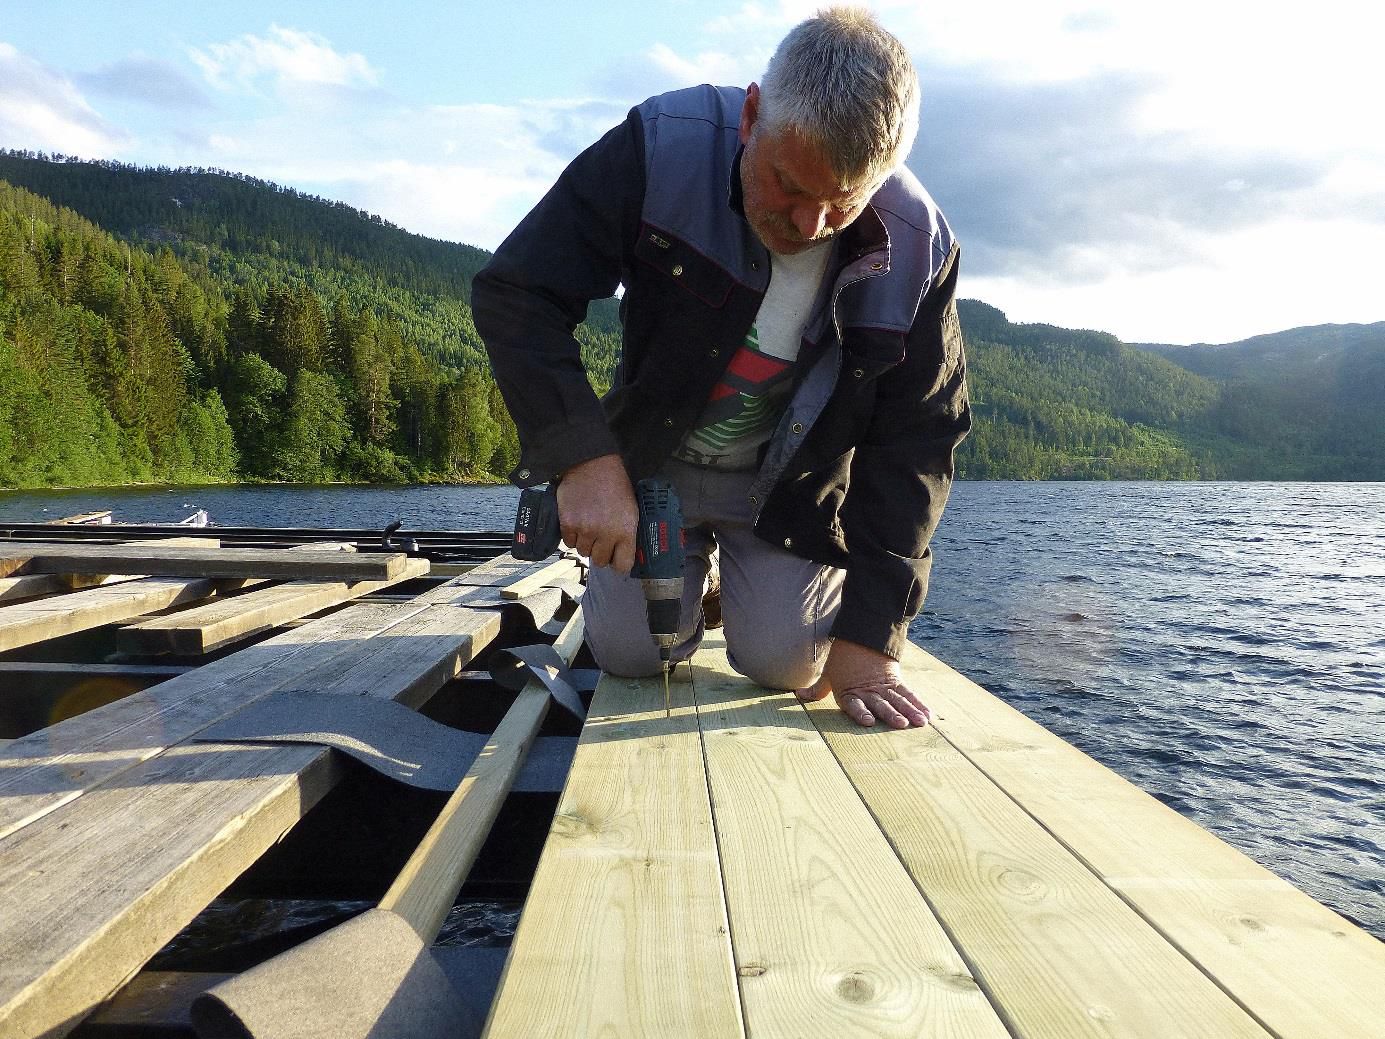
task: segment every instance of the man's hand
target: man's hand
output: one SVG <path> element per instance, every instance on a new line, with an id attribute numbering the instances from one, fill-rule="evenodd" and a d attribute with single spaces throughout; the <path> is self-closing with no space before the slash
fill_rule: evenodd
<path id="1" fill-rule="evenodd" d="M 579 464 L 564 472 L 556 490 L 562 539 L 565 543 L 588 558 L 593 566 L 611 566 L 617 573 L 628 574 L 634 566 L 638 509 L 631 483 L 620 456 L 610 453 Z"/>
<path id="2" fill-rule="evenodd" d="M 921 727 L 929 723 L 931 715 L 927 707 L 903 682 L 898 663 L 882 653 L 856 643 L 837 638 L 830 649 L 822 676 L 810 687 L 796 692 L 803 701 L 818 701 L 833 693 L 840 709 L 861 726 L 870 727 L 879 719 L 892 728 Z"/>

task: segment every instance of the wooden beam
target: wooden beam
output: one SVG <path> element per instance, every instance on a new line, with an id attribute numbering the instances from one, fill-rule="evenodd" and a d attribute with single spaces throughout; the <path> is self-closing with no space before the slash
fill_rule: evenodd
<path id="1" fill-rule="evenodd" d="M 0 578 L 0 602 L 13 601 L 63 593 L 69 590 L 70 586 L 63 580 L 62 575 L 52 574 L 37 574 L 28 576 Z"/>
<path id="2" fill-rule="evenodd" d="M 576 576 L 577 564 L 567 557 L 559 557 L 521 578 L 501 587 L 500 592 L 501 597 L 510 600 L 518 600 L 558 581 Z"/>
<path id="3" fill-rule="evenodd" d="M 68 590 L 82 590 L 137 579 L 151 575 L 143 573 L 133 574 L 118 574 L 82 573 L 68 572 L 58 576 Z M 220 547 L 220 540 L 215 537 L 178 536 L 158 540 L 157 543 L 163 546 L 192 547 L 216 549 Z"/>
<path id="4" fill-rule="evenodd" d="M 364 641 L 411 620 L 428 606 L 447 602 L 459 589 L 444 584 L 408 604 L 394 606 L 354 605 L 333 616 L 317 620 L 195 670 L 14 741 L 0 756 L 0 839 L 104 783 L 108 783 L 243 706 L 248 688 L 266 692 L 299 682 L 303 675 L 327 675 L 332 667 L 351 668 Z"/>
<path id="5" fill-rule="evenodd" d="M 968 967 L 798 701 L 791 693 L 767 693 L 730 669 L 723 646 L 708 640 L 697 655 L 699 714 L 747 1034 L 751 1036 L 814 1036 L 911 1039 L 936 1032 L 943 1021 L 948 1035 L 1012 1039 Z"/>
<path id="6" fill-rule="evenodd" d="M 349 582 L 295 581 L 260 589 L 162 617 L 152 618 L 120 629 L 116 636 L 117 649 L 122 652 L 141 655 L 165 654 L 202 655 L 288 622 L 428 573 L 428 560 L 410 558 L 399 575 L 390 580 Z"/>
<path id="7" fill-rule="evenodd" d="M 508 710 L 485 747 L 380 902 L 378 908 L 396 913 L 405 919 L 426 944 L 437 935 L 486 838 L 548 712 L 552 697 L 543 683 L 531 677 Z M 573 614 L 554 646 L 560 657 L 570 664 L 581 645 L 584 629 L 581 610 Z"/>
<path id="8" fill-rule="evenodd" d="M 6 651 L 81 631 L 127 620 L 174 606 L 206 598 L 218 592 L 218 582 L 212 579 L 160 578 L 134 580 L 0 607 L 0 651 Z"/>
<path id="9" fill-rule="evenodd" d="M 981 985 L 1017 1035 L 1093 1039 L 1144 1039 L 1151 1036 L 1215 1036 L 1219 1039 L 1269 1039 L 1263 1029 L 1232 1000 L 947 741 L 948 719 L 938 720 L 936 728 L 895 731 L 864 730 L 845 717 L 829 699 L 813 706 L 809 715 Z"/>
<path id="10" fill-rule="evenodd" d="M 1239 1004 L 1249 1009 L 1278 1039 L 1373 1039 L 1385 1017 L 1385 944 L 1052 734 L 928 654 L 911 647 L 906 659 L 909 677 L 941 714 L 949 741 Z"/>
<path id="11" fill-rule="evenodd" d="M 600 681 L 522 916 L 486 1033 L 492 1039 L 541 1035 L 609 1035 L 741 1039 L 743 1032 L 717 852 L 695 712 L 684 684 L 673 717 L 665 720 L 662 694 L 649 682 L 606 677 Z"/>
<path id="12" fill-rule="evenodd" d="M 102 1001 L 298 820 L 338 778 L 333 755 L 324 747 L 291 745 L 262 747 L 230 744 L 182 744 L 122 772 L 119 784 L 104 783 L 6 837 L 0 845 L 0 888 L 9 904 L 26 906 L 23 914 L 0 914 L 0 1034 L 39 1035 L 67 1028 Z M 297 673 L 295 687 L 342 695 L 388 697 L 412 704 L 425 699 L 500 631 L 497 612 L 431 606 L 415 612 L 380 636 L 359 642 L 311 673 Z M 253 700 L 263 691 L 243 684 L 236 696 Z"/>
<path id="13" fill-rule="evenodd" d="M 244 577 L 353 580 L 385 580 L 399 576 L 408 557 L 401 553 L 379 553 L 291 552 L 284 550 L 226 548 L 206 549 L 149 543 L 129 544 L 78 544 L 23 542 L 0 543 L 0 578 L 18 573 L 134 573 L 161 576 L 207 577 Z"/>

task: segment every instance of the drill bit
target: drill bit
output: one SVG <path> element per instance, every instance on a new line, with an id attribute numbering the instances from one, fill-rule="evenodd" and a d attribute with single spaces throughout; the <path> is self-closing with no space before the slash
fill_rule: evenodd
<path id="1" fill-rule="evenodd" d="M 670 692 L 670 675 L 672 668 L 671 662 L 665 661 L 662 666 L 664 685 L 665 717 L 667 719 L 671 717 Z"/>

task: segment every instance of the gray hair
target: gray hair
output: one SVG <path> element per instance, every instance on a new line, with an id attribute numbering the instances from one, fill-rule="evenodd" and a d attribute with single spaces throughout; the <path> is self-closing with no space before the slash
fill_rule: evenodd
<path id="1" fill-rule="evenodd" d="M 762 79 L 758 120 L 771 134 L 792 130 L 820 148 L 836 174 L 853 183 L 881 179 L 905 160 L 917 133 L 920 92 L 916 71 L 902 42 L 882 28 L 868 10 L 850 7 L 829 8 L 797 26 L 781 41 Z"/>

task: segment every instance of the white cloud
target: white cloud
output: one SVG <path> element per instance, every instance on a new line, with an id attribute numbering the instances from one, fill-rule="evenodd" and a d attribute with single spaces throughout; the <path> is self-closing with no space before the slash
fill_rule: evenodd
<path id="1" fill-rule="evenodd" d="M 1289 216 L 1235 231 L 1191 237 L 1187 264 L 1134 273 L 1115 267 L 1083 284 L 1050 280 L 1033 270 L 1002 277 L 965 276 L 961 294 L 1002 308 L 1014 322 L 1038 322 L 1108 331 L 1128 342 L 1222 343 L 1289 328 L 1325 323 L 1372 322 L 1381 320 L 1375 258 L 1385 254 L 1385 225 L 1365 225 L 1346 220 L 1314 220 Z M 1324 256 L 1340 257 L 1338 263 L 1322 263 Z"/>
<path id="2" fill-rule="evenodd" d="M 93 157 L 108 157 L 118 154 L 130 143 L 127 135 L 107 123 L 67 78 L 54 73 L 8 44 L 0 42 L 0 146 L 58 152 Z"/>
<path id="3" fill-rule="evenodd" d="M 375 86 L 379 77 L 367 59 L 359 53 L 342 54 L 319 34 L 272 25 L 267 38 L 248 34 L 228 43 L 210 45 L 204 50 L 192 49 L 189 54 L 211 84 L 220 89 L 255 90 L 258 82 L 268 77 L 277 86 L 317 85 L 324 86 Z"/>
<path id="4" fill-rule="evenodd" d="M 674 88 L 704 83 L 723 84 L 737 84 L 748 82 L 759 74 L 760 66 L 751 64 L 745 58 L 718 51 L 703 51 L 688 57 L 681 56 L 665 43 L 657 43 L 645 54 L 657 76 L 672 82 Z"/>

